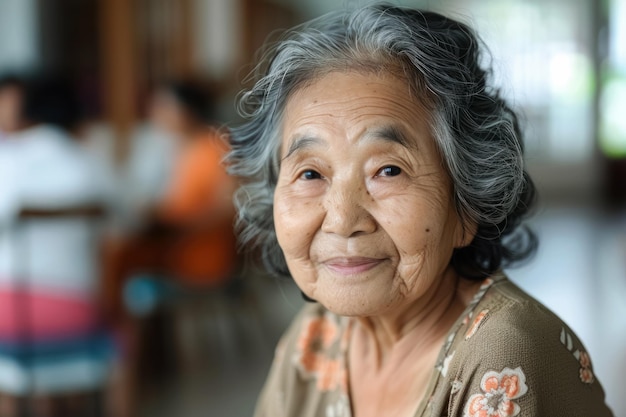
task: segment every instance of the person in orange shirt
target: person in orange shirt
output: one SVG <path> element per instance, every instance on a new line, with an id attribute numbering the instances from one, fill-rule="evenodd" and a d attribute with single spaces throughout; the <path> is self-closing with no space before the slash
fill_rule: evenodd
<path id="1" fill-rule="evenodd" d="M 169 269 L 177 279 L 192 285 L 217 284 L 228 278 L 235 266 L 236 254 L 236 243 L 233 228 L 234 210 L 232 200 L 235 182 L 227 173 L 222 160 L 228 148 L 221 132 L 207 123 L 206 110 L 211 104 L 201 89 L 189 83 L 173 82 L 161 87 L 155 95 L 151 111 L 152 119 L 156 125 L 176 136 L 182 142 L 171 180 L 162 199 L 157 203 L 152 214 L 153 225 L 166 230 L 169 238 L 165 269 Z"/>
<path id="2" fill-rule="evenodd" d="M 158 285 L 182 287 L 187 289 L 225 287 L 238 269 L 236 242 L 233 226 L 235 213 L 232 198 L 236 185 L 235 179 L 228 175 L 222 161 L 228 149 L 225 136 L 207 116 L 212 100 L 202 89 L 189 82 L 171 82 L 163 85 L 155 91 L 149 111 L 149 122 L 177 138 L 178 144 L 171 175 L 161 196 L 149 206 L 142 208 L 142 227 L 120 240 L 112 240 L 104 251 L 107 267 L 105 274 L 106 292 L 103 300 L 108 320 L 125 331 L 127 351 L 134 366 L 128 370 L 130 383 L 127 402 L 132 402 L 140 380 L 172 370 L 171 355 L 165 321 L 162 311 L 141 311 L 140 316 L 148 315 L 149 324 L 132 319 L 125 310 L 137 313 L 127 300 L 126 309 L 122 304 L 125 283 L 135 277 L 149 276 Z M 154 163 L 166 163 L 155 159 Z"/>
<path id="3" fill-rule="evenodd" d="M 149 119 L 155 126 L 176 137 L 179 143 L 172 174 L 161 197 L 150 206 L 143 209 L 143 225 L 141 229 L 110 250 L 109 259 L 108 285 L 106 301 L 110 317 L 115 321 L 122 316 L 121 297 L 123 283 L 134 275 L 146 274 L 165 277 L 185 286 L 198 286 L 209 287 L 222 285 L 231 277 L 237 266 L 236 238 L 233 230 L 234 214 L 232 195 L 236 186 L 234 178 L 228 175 L 222 161 L 228 147 L 223 133 L 212 124 L 207 116 L 212 104 L 208 94 L 191 82 L 168 82 L 155 90 L 149 111 Z"/>

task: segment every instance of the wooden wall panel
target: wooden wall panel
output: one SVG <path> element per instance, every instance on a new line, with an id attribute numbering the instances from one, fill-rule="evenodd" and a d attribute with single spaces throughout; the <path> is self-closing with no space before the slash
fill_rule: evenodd
<path id="1" fill-rule="evenodd" d="M 101 60 L 101 85 L 104 117 L 112 124 L 117 139 L 116 154 L 118 158 L 122 158 L 126 151 L 126 140 L 137 118 L 137 60 L 134 38 L 134 13 L 133 2 L 126 0 L 100 0 L 99 4 Z"/>

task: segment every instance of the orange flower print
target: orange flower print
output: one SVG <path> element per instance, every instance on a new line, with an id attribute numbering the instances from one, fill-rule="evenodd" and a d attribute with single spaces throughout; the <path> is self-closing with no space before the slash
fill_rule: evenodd
<path id="1" fill-rule="evenodd" d="M 505 368 L 499 373 L 494 371 L 490 371 L 485 374 L 481 381 L 480 387 L 483 393 L 471 395 L 467 403 L 464 412 L 464 417 L 508 417 L 517 416 L 520 412 L 520 406 L 514 400 L 526 394 L 528 388 L 525 382 L 525 376 L 520 367 L 515 369 Z"/>
<path id="2" fill-rule="evenodd" d="M 331 320 L 326 317 L 315 317 L 308 320 L 298 341 L 298 348 L 302 350 L 311 350 L 318 351 L 324 348 L 330 347 L 337 337 L 338 333 L 337 325 Z"/>
<path id="3" fill-rule="evenodd" d="M 325 317 L 310 318 L 307 323 L 303 326 L 303 330 L 297 342 L 297 347 L 300 352 L 300 363 L 304 370 L 308 372 L 314 372 L 318 370 L 322 359 L 318 353 L 324 349 L 328 349 L 335 341 L 338 335 L 338 330 L 336 324 Z"/>
<path id="4" fill-rule="evenodd" d="M 591 369 L 591 361 L 589 356 L 587 352 L 581 351 L 580 353 L 579 360 L 581 367 L 579 371 L 579 375 L 582 382 L 585 383 L 590 384 L 594 382 L 594 375 Z"/>
<path id="5" fill-rule="evenodd" d="M 580 378 L 583 383 L 585 383 L 590 384 L 594 382 L 594 376 L 590 368 L 580 368 L 579 373 Z"/>
<path id="6" fill-rule="evenodd" d="M 327 391 L 334 390 L 338 388 L 347 394 L 347 373 L 342 361 L 338 360 L 333 360 L 328 358 L 324 358 L 319 363 L 320 365 L 317 372 L 317 388 L 321 391 Z"/>
<path id="7" fill-rule="evenodd" d="M 580 354 L 579 360 L 581 367 L 585 368 L 589 368 L 591 366 L 591 362 L 590 357 L 587 352 L 581 351 Z"/>
<path id="8" fill-rule="evenodd" d="M 311 373 L 316 371 L 321 365 L 321 361 L 324 359 L 323 355 L 310 351 L 301 352 L 299 362 L 304 371 Z"/>
<path id="9" fill-rule="evenodd" d="M 476 332 L 486 317 L 489 311 L 490 310 L 486 309 L 480 312 L 475 318 L 469 328 L 465 336 L 465 340 L 467 340 L 471 338 Z"/>
<path id="10" fill-rule="evenodd" d="M 593 383 L 595 379 L 593 373 L 591 369 L 591 362 L 589 354 L 587 352 L 578 349 L 574 350 L 575 346 L 574 340 L 571 334 L 564 328 L 562 328 L 560 337 L 561 343 L 565 346 L 567 350 L 571 352 L 575 359 L 579 361 L 580 366 L 579 373 L 580 380 L 584 383 L 589 384 Z"/>
<path id="11" fill-rule="evenodd" d="M 304 377 L 315 382 L 316 388 L 321 391 L 330 391 L 339 389 L 347 395 L 347 372 L 344 359 L 341 355 L 342 351 L 333 353 L 334 345 L 340 343 L 339 327 L 334 319 L 327 317 L 313 317 L 304 322 L 303 328 L 297 343 L 298 352 L 295 358 L 297 364 L 304 373 Z M 335 354 L 339 354 L 339 358 L 332 358 Z"/>

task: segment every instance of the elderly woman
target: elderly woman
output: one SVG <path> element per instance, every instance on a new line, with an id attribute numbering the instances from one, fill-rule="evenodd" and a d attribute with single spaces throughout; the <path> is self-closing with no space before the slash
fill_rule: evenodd
<path id="1" fill-rule="evenodd" d="M 271 372 L 257 406 L 256 416 L 275 417 L 461 416 L 468 417 L 540 416 L 586 417 L 611 416 L 584 346 L 561 320 L 509 281 L 500 268 L 527 257 L 535 247 L 534 235 L 519 225 L 533 203 L 534 187 L 524 169 L 518 117 L 489 83 L 489 70 L 483 67 L 478 39 L 469 27 L 438 14 L 384 5 L 373 5 L 354 11 L 332 13 L 299 27 L 272 48 L 254 86 L 241 97 L 241 111 L 247 121 L 232 132 L 231 172 L 245 180 L 238 196 L 242 243 L 259 249 L 266 266 L 274 275 L 292 277 L 309 301 L 280 342 Z"/>

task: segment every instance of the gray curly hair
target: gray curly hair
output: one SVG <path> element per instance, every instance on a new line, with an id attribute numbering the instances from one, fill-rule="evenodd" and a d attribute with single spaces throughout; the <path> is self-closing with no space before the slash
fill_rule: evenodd
<path id="1" fill-rule="evenodd" d="M 466 224 L 477 224 L 477 232 L 470 245 L 455 250 L 450 263 L 463 277 L 480 280 L 502 267 L 526 258 L 536 249 L 537 241 L 532 231 L 520 225 L 534 201 L 535 187 L 524 169 L 523 152 L 518 117 L 502 98 L 498 90 L 488 85 L 491 70 L 481 67 L 482 44 L 476 34 L 466 25 L 436 13 L 380 4 L 354 10 L 333 12 L 294 28 L 282 39 L 269 48 L 254 74 L 255 84 L 239 97 L 238 110 L 245 121 L 231 131 L 231 151 L 228 157 L 229 171 L 243 181 L 236 195 L 240 244 L 258 250 L 266 269 L 277 275 L 290 276 L 276 237 L 273 221 L 273 195 L 280 167 L 281 122 L 286 103 L 293 92 L 331 71 L 350 69 L 361 71 L 390 71 L 408 80 L 408 87 L 429 108 L 433 135 L 452 181 L 456 209 Z"/>

